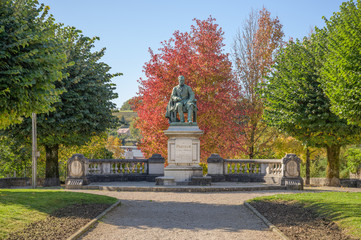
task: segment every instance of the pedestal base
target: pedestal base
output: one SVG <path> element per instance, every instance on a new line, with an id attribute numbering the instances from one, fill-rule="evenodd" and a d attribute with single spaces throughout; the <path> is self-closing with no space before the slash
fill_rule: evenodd
<path id="1" fill-rule="evenodd" d="M 169 166 L 164 169 L 164 177 L 157 180 L 157 184 L 162 185 L 168 185 L 172 184 L 177 185 L 192 185 L 192 178 L 203 178 L 203 169 L 199 166 L 200 160 L 200 142 L 199 138 L 203 133 L 196 124 L 173 124 L 164 132 L 168 139 L 168 162 Z"/>
<path id="2" fill-rule="evenodd" d="M 190 182 L 192 177 L 202 177 L 203 175 L 203 171 L 202 167 L 198 166 L 182 166 L 170 165 L 164 169 L 164 177 L 172 177 L 174 178 L 176 182 Z"/>
<path id="3" fill-rule="evenodd" d="M 211 184 L 211 177 L 207 176 L 203 177 L 191 177 L 191 181 L 180 181 L 176 182 L 174 178 L 175 177 L 158 177 L 154 180 L 156 180 L 156 185 L 165 186 L 185 186 L 189 185 L 198 186 L 210 186 Z"/>

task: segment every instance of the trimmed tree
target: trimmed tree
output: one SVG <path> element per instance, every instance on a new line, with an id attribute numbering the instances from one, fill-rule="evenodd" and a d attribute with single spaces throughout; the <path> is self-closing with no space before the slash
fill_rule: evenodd
<path id="1" fill-rule="evenodd" d="M 201 139 L 201 158 L 203 162 L 212 153 L 221 153 L 225 157 L 231 157 L 240 152 L 243 141 L 242 136 L 238 135 L 240 126 L 235 121 L 237 101 L 240 92 L 236 80 L 232 74 L 231 64 L 227 54 L 223 53 L 223 32 L 212 17 L 203 21 L 195 19 L 196 25 L 191 27 L 191 31 L 183 33 L 176 31 L 170 40 L 162 42 L 162 46 L 157 54 L 150 50 L 151 60 L 144 65 L 146 79 L 139 79 L 140 85 L 138 95 L 133 101 L 138 117 L 135 124 L 136 128 L 140 129 L 140 133 L 143 137 L 140 144 L 143 153 L 148 157 L 155 153 L 167 156 L 167 138 L 163 132 L 169 125 L 165 115 L 166 107 L 174 86 L 178 85 L 178 76 L 182 74 L 185 78 L 185 83 L 191 87 L 195 94 L 198 109 L 197 120 L 199 128 L 205 131 Z"/>
<path id="2" fill-rule="evenodd" d="M 340 117 L 346 119 L 351 123 L 361 126 L 361 37 L 361 1 L 359 0 L 356 2 L 350 1 L 342 3 L 339 11 L 334 13 L 330 20 L 325 19 L 326 23 L 326 27 L 317 33 L 323 35 L 324 39 L 320 44 L 323 49 L 327 49 L 324 65 L 321 72 L 322 76 L 321 81 L 327 95 L 331 101 L 331 110 Z"/>
<path id="3" fill-rule="evenodd" d="M 37 117 L 38 142 L 45 147 L 46 155 L 46 174 L 45 186 L 59 185 L 58 151 L 61 144 L 65 146 L 81 145 L 89 141 L 91 137 L 103 132 L 108 128 L 112 128 L 116 127 L 117 119 L 111 111 L 116 105 L 110 101 L 118 96 L 113 91 L 115 86 L 110 82 L 113 77 L 120 75 L 120 73 L 112 74 L 109 73 L 110 67 L 105 63 L 99 61 L 104 54 L 104 48 L 99 51 L 93 52 L 91 51 L 97 38 L 90 38 L 80 35 L 80 31 L 78 31 L 73 28 L 68 28 L 61 34 L 68 42 L 68 58 L 72 65 L 67 68 L 65 72 L 68 76 L 61 82 L 57 83 L 58 87 L 67 89 L 61 96 L 61 102 L 53 104 L 55 111 L 47 114 L 42 114 Z M 13 128 L 12 132 L 21 136 L 30 135 L 31 125 L 31 119 L 26 119 L 21 125 Z"/>
<path id="4" fill-rule="evenodd" d="M 275 68 L 268 80 L 263 93 L 266 99 L 265 104 L 265 118 L 270 125 L 274 126 L 296 138 L 309 146 L 324 147 L 327 151 L 327 173 L 328 185 L 339 185 L 339 161 L 340 147 L 347 144 L 354 142 L 360 138 L 361 128 L 348 125 L 346 121 L 341 119 L 330 111 L 330 101 L 321 87 L 319 71 L 322 66 L 322 53 L 315 50 L 318 40 L 314 34 L 311 39 L 304 38 L 303 42 L 291 42 L 284 48 L 280 52 L 276 58 Z"/>
<path id="5" fill-rule="evenodd" d="M 44 6 L 44 4 L 39 5 L 37 0 L 17 1 L 5 0 L 0 2 L 0 129 L 5 128 L 12 124 L 21 122 L 23 117 L 30 117 L 32 112 L 39 113 L 47 112 L 55 109 L 50 105 L 59 100 L 58 95 L 62 93 L 62 88 L 56 88 L 55 83 L 64 77 L 62 70 L 67 66 L 64 42 L 55 36 L 57 27 L 52 16 L 48 16 L 48 12 L 49 8 Z"/>

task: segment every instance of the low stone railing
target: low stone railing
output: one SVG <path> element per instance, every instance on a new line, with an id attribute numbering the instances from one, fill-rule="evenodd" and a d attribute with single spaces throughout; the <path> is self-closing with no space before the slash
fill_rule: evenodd
<path id="1" fill-rule="evenodd" d="M 300 176 L 300 159 L 294 154 L 287 154 L 283 159 L 223 159 L 217 154 L 213 154 L 207 159 L 208 167 L 208 172 L 207 176 L 210 176 L 212 182 L 222 181 L 239 182 L 263 182 L 271 184 L 278 184 L 292 188 L 303 189 L 303 180 Z M 68 161 L 68 172 L 66 184 L 69 189 L 73 186 L 86 185 L 92 182 L 132 181 L 148 181 L 155 182 L 156 177 L 164 176 L 164 158 L 159 154 L 154 154 L 150 159 L 87 159 L 81 154 L 74 154 Z"/>
<path id="2" fill-rule="evenodd" d="M 212 177 L 212 181 L 250 182 L 264 182 L 272 184 L 277 184 L 291 186 L 298 186 L 295 188 L 303 188 L 303 181 L 300 175 L 300 164 L 301 160 L 294 154 L 287 154 L 283 159 L 223 159 L 217 154 L 213 154 L 207 159 L 208 167 L 208 175 Z"/>
<path id="3" fill-rule="evenodd" d="M 148 172 L 148 159 L 90 159 L 89 162 L 88 174 L 90 175 L 107 174 L 147 174 Z"/>
<path id="4" fill-rule="evenodd" d="M 74 154 L 68 161 L 68 169 L 66 184 L 69 187 L 73 186 L 86 185 L 92 182 L 130 181 L 155 181 L 155 178 L 164 175 L 164 165 L 165 159 L 159 154 L 154 154 L 150 159 L 87 159 L 81 154 Z"/>

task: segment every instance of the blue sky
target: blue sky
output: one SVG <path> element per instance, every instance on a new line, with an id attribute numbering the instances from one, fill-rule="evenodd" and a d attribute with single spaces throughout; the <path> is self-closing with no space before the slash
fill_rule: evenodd
<path id="1" fill-rule="evenodd" d="M 225 53 L 230 52 L 236 32 L 240 28 L 252 9 L 260 9 L 264 6 L 270 11 L 272 17 L 277 16 L 283 25 L 283 30 L 287 40 L 291 37 L 301 39 L 309 33 L 314 26 L 323 27 L 324 23 L 322 16 L 328 18 L 337 11 L 343 1 L 339 0 L 240 0 L 184 0 L 180 1 L 164 0 L 64 0 L 39 0 L 50 7 L 50 13 L 54 15 L 56 21 L 82 30 L 84 35 L 91 37 L 96 36 L 101 38 L 96 44 L 96 50 L 106 46 L 107 51 L 102 60 L 112 67 L 112 72 L 120 72 L 124 75 L 113 79 L 119 98 L 114 100 L 118 108 L 127 100 L 136 95 L 138 88 L 138 78 L 143 77 L 143 64 L 151 59 L 147 49 L 151 48 L 156 52 L 160 46 L 160 42 L 171 38 L 174 31 L 178 30 L 182 32 L 189 31 L 194 18 L 204 20 L 211 16 L 217 19 L 216 23 L 220 25 L 225 33 Z"/>

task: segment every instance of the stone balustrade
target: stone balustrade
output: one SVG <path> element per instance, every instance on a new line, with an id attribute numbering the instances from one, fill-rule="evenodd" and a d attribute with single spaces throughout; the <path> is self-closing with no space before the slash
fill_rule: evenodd
<path id="1" fill-rule="evenodd" d="M 300 176 L 300 159 L 294 154 L 287 154 L 283 159 L 223 159 L 217 154 L 213 154 L 207 159 L 208 167 L 208 171 L 207 178 L 211 177 L 212 182 L 222 181 L 239 182 L 263 182 L 271 184 L 278 184 L 292 188 L 303 189 L 303 180 Z M 74 154 L 68 161 L 68 176 L 66 182 L 68 189 L 73 186 L 86 185 L 92 182 L 132 181 L 150 181 L 154 182 L 157 177 L 164 176 L 164 165 L 165 159 L 159 154 L 154 154 L 150 159 L 88 159 L 80 154 Z"/>
<path id="2" fill-rule="evenodd" d="M 88 175 L 109 174 L 147 174 L 148 172 L 148 159 L 90 159 L 89 162 Z"/>
<path id="3" fill-rule="evenodd" d="M 92 182 L 101 182 L 124 181 L 155 181 L 155 178 L 164 175 L 164 165 L 165 159 L 159 154 L 154 154 L 150 159 L 87 159 L 81 154 L 74 154 L 68 161 L 68 172 L 66 184 L 69 187 L 73 186 L 86 185 Z"/>
<path id="4" fill-rule="evenodd" d="M 212 177 L 212 181 L 216 182 L 219 181 L 244 182 L 265 182 L 271 184 L 277 184 L 291 186 L 298 186 L 295 188 L 303 188 L 303 181 L 300 175 L 300 159 L 294 154 L 287 154 L 283 159 L 223 159 L 217 154 L 213 154 L 207 159 L 208 167 L 208 175 Z"/>

